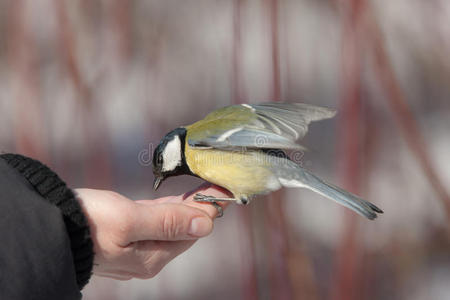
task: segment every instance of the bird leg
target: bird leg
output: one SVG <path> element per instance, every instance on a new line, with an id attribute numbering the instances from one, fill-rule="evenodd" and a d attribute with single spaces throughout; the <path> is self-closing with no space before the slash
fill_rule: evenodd
<path id="1" fill-rule="evenodd" d="M 208 202 L 225 201 L 239 201 L 235 198 L 222 198 L 211 196 L 205 195 L 198 193 L 195 195 L 194 196 L 194 200 L 200 202 Z"/>
<path id="2" fill-rule="evenodd" d="M 218 216 L 216 217 L 222 217 L 223 215 L 223 208 L 216 202 L 221 201 L 237 201 L 237 199 L 233 198 L 220 198 L 212 196 L 205 195 L 198 193 L 195 195 L 194 196 L 194 201 L 199 202 L 207 202 L 212 204 L 218 211 Z"/>

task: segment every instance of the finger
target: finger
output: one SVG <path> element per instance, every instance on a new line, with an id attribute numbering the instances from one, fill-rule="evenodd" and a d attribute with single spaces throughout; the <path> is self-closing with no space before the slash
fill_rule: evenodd
<path id="1" fill-rule="evenodd" d="M 213 195 L 217 197 L 233 197 L 232 193 L 225 189 L 207 182 L 206 182 L 201 185 L 195 189 L 180 195 L 176 196 L 169 196 L 163 197 L 156 199 L 142 199 L 134 201 L 140 203 L 150 204 L 173 203 L 180 203 L 186 201 L 193 201 L 193 196 L 198 193 L 202 193 L 210 195 Z"/>
<path id="2" fill-rule="evenodd" d="M 183 204 L 184 203 L 192 207 L 195 207 L 204 210 L 211 218 L 215 218 L 218 214 L 217 208 L 210 203 L 200 202 L 194 201 L 195 194 L 200 193 L 205 195 L 212 196 L 220 198 L 224 197 L 228 198 L 232 198 L 234 196 L 230 192 L 225 189 L 218 186 L 207 183 L 202 185 L 194 191 L 187 193 L 181 196 L 184 200 Z M 224 209 L 231 203 L 228 202 L 220 202 L 219 200 L 218 204 Z"/>
<path id="3" fill-rule="evenodd" d="M 178 196 L 172 196 L 164 197 L 153 200 L 137 200 L 136 203 L 140 203 L 145 204 L 152 205 L 164 203 L 183 203 L 188 205 L 202 210 L 206 212 L 211 218 L 215 218 L 218 213 L 217 208 L 210 203 L 200 202 L 194 201 L 193 198 L 195 194 L 200 193 L 217 197 L 233 197 L 233 195 L 227 190 L 215 185 L 206 182 L 194 190 Z M 224 210 L 228 206 L 229 202 L 217 202 Z"/>
<path id="4" fill-rule="evenodd" d="M 163 267 L 177 256 L 189 249 L 197 240 L 187 240 L 185 241 L 179 241 L 175 242 L 169 241 L 163 241 L 158 243 L 157 249 L 155 249 L 155 244 L 151 241 L 147 241 L 136 243 L 134 244 L 136 256 L 138 260 L 135 265 L 136 269 L 132 270 L 134 273 L 141 274 L 135 277 L 144 279 L 153 277 L 160 272 Z"/>
<path id="5" fill-rule="evenodd" d="M 132 279 L 134 277 L 136 277 L 137 276 L 128 272 L 120 271 L 115 271 L 113 272 L 94 272 L 94 275 L 102 277 L 110 278 L 112 279 L 124 281 Z"/>
<path id="6" fill-rule="evenodd" d="M 161 240 L 174 241 L 179 240 L 194 239 L 208 235 L 212 231 L 213 225 L 211 218 L 201 210 L 181 204 L 168 203 L 155 205 L 148 205 L 144 203 L 135 203 L 135 216 L 129 234 L 129 242 L 148 240 Z"/>
<path id="7" fill-rule="evenodd" d="M 155 199 L 151 199 L 135 200 L 136 203 L 146 204 L 148 205 L 152 205 L 166 203 L 181 203 L 183 200 L 178 196 L 165 196 L 167 197 L 163 197 Z"/>

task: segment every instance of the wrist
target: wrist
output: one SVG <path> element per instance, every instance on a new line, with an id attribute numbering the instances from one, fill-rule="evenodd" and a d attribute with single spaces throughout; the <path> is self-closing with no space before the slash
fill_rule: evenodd
<path id="1" fill-rule="evenodd" d="M 75 198 L 73 193 L 59 177 L 45 165 L 36 160 L 17 154 L 1 154 L 0 158 L 4 159 L 10 166 L 18 171 L 44 200 L 59 208 L 63 218 L 70 241 L 71 250 L 76 273 L 77 283 L 80 290 L 87 284 L 92 273 L 93 257 L 93 248 L 88 224 L 79 204 Z"/>

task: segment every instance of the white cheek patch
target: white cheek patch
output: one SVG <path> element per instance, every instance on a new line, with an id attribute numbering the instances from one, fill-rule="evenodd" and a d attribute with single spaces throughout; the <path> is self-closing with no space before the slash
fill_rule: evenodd
<path id="1" fill-rule="evenodd" d="M 173 171 L 177 166 L 181 165 L 181 142 L 178 136 L 174 136 L 174 139 L 168 142 L 163 152 L 163 165 L 162 170 L 165 171 Z"/>

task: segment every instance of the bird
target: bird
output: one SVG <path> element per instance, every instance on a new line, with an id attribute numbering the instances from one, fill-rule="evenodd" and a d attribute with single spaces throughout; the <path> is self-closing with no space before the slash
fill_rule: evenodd
<path id="1" fill-rule="evenodd" d="M 165 179 L 173 176 L 184 175 L 196 176 L 230 191 L 233 197 L 227 198 L 219 198 L 198 193 L 194 197 L 194 201 L 211 203 L 218 208 L 219 217 L 223 215 L 222 207 L 217 202 L 232 201 L 238 204 L 247 204 L 258 195 L 264 195 L 284 187 L 291 188 L 306 188 L 338 203 L 371 220 L 384 211 L 375 205 L 341 188 L 323 180 L 295 162 L 285 152 L 289 150 L 304 151 L 306 148 L 297 142 L 307 134 L 309 123 L 334 117 L 336 113 L 334 109 L 303 103 L 270 102 L 266 103 L 230 105 L 213 111 L 203 119 L 190 125 L 177 127 L 163 137 L 153 152 L 152 166 L 155 179 L 153 186 L 155 191 Z"/>

